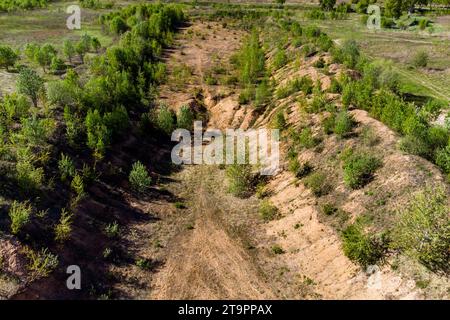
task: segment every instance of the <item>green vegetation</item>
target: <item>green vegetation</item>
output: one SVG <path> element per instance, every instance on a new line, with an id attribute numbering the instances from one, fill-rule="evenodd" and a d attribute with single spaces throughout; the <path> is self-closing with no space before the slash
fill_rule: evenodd
<path id="1" fill-rule="evenodd" d="M 349 155 L 345 155 L 343 160 L 344 180 L 345 184 L 349 187 L 353 189 L 361 188 L 366 184 L 372 179 L 376 169 L 380 167 L 382 163 L 378 158 L 370 154 L 363 152 L 357 151 L 355 152 L 351 151 Z"/>
<path id="2" fill-rule="evenodd" d="M 28 10 L 36 8 L 41 8 L 47 6 L 49 1 L 47 0 L 3 0 L 0 4 L 0 12 L 4 11 L 5 12 L 9 12 L 17 10 Z"/>
<path id="3" fill-rule="evenodd" d="M 323 196 L 327 194 L 331 191 L 332 187 L 329 183 L 329 180 L 327 176 L 324 172 L 316 171 L 307 176 L 303 181 L 306 187 L 310 189 L 314 195 L 318 197 Z"/>
<path id="4" fill-rule="evenodd" d="M 72 229 L 71 225 L 72 223 L 72 219 L 73 215 L 68 213 L 64 208 L 61 212 L 61 216 L 59 222 L 55 227 L 55 240 L 58 242 L 64 242 L 69 239 Z"/>
<path id="5" fill-rule="evenodd" d="M 32 209 L 31 205 L 28 203 L 22 203 L 15 201 L 14 201 L 11 206 L 9 210 L 9 216 L 11 220 L 11 233 L 16 234 L 30 221 L 30 217 Z"/>
<path id="6" fill-rule="evenodd" d="M 138 192 L 143 192 L 147 189 L 148 189 L 151 183 L 151 179 L 145 167 L 141 162 L 138 161 L 133 164 L 132 169 L 129 175 L 129 181 L 133 189 Z"/>
<path id="7" fill-rule="evenodd" d="M 228 188 L 229 192 L 238 197 L 244 197 L 248 196 L 252 192 L 254 185 L 254 176 L 252 172 L 252 169 L 250 165 L 242 164 L 235 164 L 227 166 L 226 172 L 229 182 Z"/>
<path id="8" fill-rule="evenodd" d="M 348 258 L 364 267 L 377 264 L 384 256 L 387 249 L 388 240 L 384 234 L 380 235 L 373 235 L 366 231 L 361 223 L 357 222 L 348 226 L 342 233 L 343 249 L 345 254 Z"/>
<path id="9" fill-rule="evenodd" d="M 450 264 L 450 224 L 449 211 L 447 199 L 447 194 L 444 188 L 440 186 L 428 187 L 422 192 L 415 195 L 410 203 L 399 212 L 399 220 L 392 234 L 393 242 L 393 247 L 397 248 L 403 251 L 407 254 L 417 259 L 431 270 L 448 273 Z"/>
<path id="10" fill-rule="evenodd" d="M 278 208 L 272 204 L 268 199 L 261 201 L 259 208 L 259 213 L 261 217 L 264 221 L 269 221 L 275 219 L 278 214 Z"/>

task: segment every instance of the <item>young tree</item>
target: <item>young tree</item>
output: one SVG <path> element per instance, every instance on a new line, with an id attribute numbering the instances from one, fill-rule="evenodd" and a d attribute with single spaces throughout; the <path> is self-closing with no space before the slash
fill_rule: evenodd
<path id="1" fill-rule="evenodd" d="M 38 99 L 39 92 L 44 89 L 44 82 L 42 78 L 33 70 L 28 68 L 23 68 L 20 72 L 18 77 L 17 84 L 17 88 L 18 92 L 27 96 L 32 100 L 34 106 L 37 107 Z"/>
<path id="2" fill-rule="evenodd" d="M 36 54 L 35 59 L 38 64 L 43 68 L 44 72 L 46 72 L 46 67 L 50 67 L 53 57 L 55 57 L 57 53 L 56 49 L 51 45 L 50 44 L 46 44 L 37 51 Z"/>
<path id="3" fill-rule="evenodd" d="M 99 48 L 100 50 L 101 45 L 100 40 L 99 42 L 98 38 L 94 37 L 91 40 L 91 44 L 92 48 L 96 51 L 97 54 L 98 52 Z"/>
<path id="4" fill-rule="evenodd" d="M 9 68 L 9 67 L 13 66 L 17 60 L 18 56 L 10 47 L 6 46 L 0 46 L 0 67 L 6 68 L 7 72 Z"/>
<path id="5" fill-rule="evenodd" d="M 72 63 L 72 57 L 74 56 L 75 52 L 75 47 L 74 47 L 72 42 L 68 40 L 65 40 L 63 46 L 63 51 L 64 55 L 68 58 L 70 63 Z"/>

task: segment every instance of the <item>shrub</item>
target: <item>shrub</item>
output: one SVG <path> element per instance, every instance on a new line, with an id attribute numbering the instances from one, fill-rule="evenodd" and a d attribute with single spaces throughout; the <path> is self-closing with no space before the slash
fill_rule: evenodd
<path id="1" fill-rule="evenodd" d="M 37 189 L 41 186 L 44 179 L 44 170 L 41 168 L 36 168 L 30 160 L 19 160 L 16 164 L 17 179 L 20 189 L 25 192 L 31 191 Z"/>
<path id="2" fill-rule="evenodd" d="M 252 190 L 254 180 L 250 165 L 242 164 L 235 164 L 227 166 L 226 173 L 229 181 L 229 186 L 228 188 L 229 192 L 236 196 L 241 197 L 245 197 L 249 195 Z"/>
<path id="3" fill-rule="evenodd" d="M 9 216 L 11 220 L 11 232 L 14 234 L 18 234 L 23 227 L 24 226 L 30 221 L 30 217 L 32 210 L 32 208 L 30 204 L 26 202 L 22 203 L 15 201 L 14 201 L 11 206 L 9 210 Z"/>
<path id="4" fill-rule="evenodd" d="M 343 164 L 344 176 L 344 181 L 347 186 L 353 189 L 359 188 L 363 186 L 371 180 L 377 168 L 381 167 L 381 161 L 376 157 L 372 155 L 366 153 L 358 152 L 352 152 L 349 156 L 345 157 Z"/>
<path id="5" fill-rule="evenodd" d="M 328 194 L 331 190 L 331 185 L 327 182 L 328 178 L 326 174 L 322 172 L 318 171 L 311 174 L 304 179 L 304 183 L 307 188 L 311 189 L 312 192 L 315 196 L 319 197 Z"/>
<path id="6" fill-rule="evenodd" d="M 380 237 L 366 234 L 360 224 L 356 222 L 345 229 L 342 233 L 343 249 L 344 253 L 348 258 L 364 267 L 371 265 L 375 265 L 384 255 L 387 248 L 387 240 L 384 235 Z"/>
<path id="7" fill-rule="evenodd" d="M 278 208 L 272 204 L 269 200 L 262 200 L 259 207 L 259 213 L 261 218 L 265 221 L 269 221 L 275 219 L 275 218 L 278 214 Z"/>
<path id="8" fill-rule="evenodd" d="M 166 105 L 162 105 L 158 111 L 156 119 L 157 127 L 167 135 L 171 135 L 171 134 L 175 128 L 176 117 L 173 111 L 169 109 Z"/>
<path id="9" fill-rule="evenodd" d="M 282 130 L 285 128 L 286 128 L 287 123 L 285 118 L 284 116 L 284 112 L 282 109 L 275 114 L 275 118 L 273 120 L 273 127 L 276 129 Z"/>
<path id="10" fill-rule="evenodd" d="M 406 135 L 400 139 L 398 147 L 402 151 L 410 154 L 417 155 L 425 157 L 430 154 L 430 150 L 429 147 L 426 142 L 422 139 L 418 137 L 409 135 Z"/>
<path id="11" fill-rule="evenodd" d="M 323 118 L 322 123 L 323 129 L 326 135 L 327 134 L 331 134 L 334 132 L 335 122 L 336 117 L 334 113 L 333 112 L 330 116 Z"/>
<path id="12" fill-rule="evenodd" d="M 141 162 L 138 161 L 133 164 L 132 169 L 129 175 L 129 181 L 133 189 L 138 192 L 143 192 L 147 189 L 148 189 L 151 183 L 151 179 L 145 167 Z"/>
<path id="13" fill-rule="evenodd" d="M 341 93 L 342 91 L 342 87 L 339 81 L 334 77 L 330 79 L 332 80 L 331 81 L 329 91 L 331 93 Z"/>
<path id="14" fill-rule="evenodd" d="M 342 138 L 352 131 L 353 126 L 354 128 L 355 122 L 353 116 L 346 111 L 342 111 L 337 114 L 337 115 L 335 119 L 335 123 L 333 131 Z"/>
<path id="15" fill-rule="evenodd" d="M 271 92 L 268 84 L 267 81 L 263 81 L 256 87 L 255 94 L 255 99 L 254 103 L 257 108 L 261 107 L 267 104 L 270 99 L 271 95 Z"/>
<path id="16" fill-rule="evenodd" d="M 429 58 L 428 54 L 424 51 L 418 51 L 413 57 L 411 62 L 414 67 L 419 68 L 424 68 L 427 66 Z"/>
<path id="17" fill-rule="evenodd" d="M 399 216 L 399 220 L 393 231 L 393 247 L 403 250 L 406 254 L 417 259 L 427 267 L 434 271 L 442 271 L 448 273 L 450 270 L 450 222 L 447 195 L 443 186 L 431 187 L 430 186 L 415 195 L 407 206 L 398 212 Z"/>
<path id="18" fill-rule="evenodd" d="M 71 184 L 71 188 L 74 190 L 78 197 L 81 197 L 84 193 L 84 182 L 81 176 L 77 173 L 76 173 L 73 178 Z"/>
<path id="19" fill-rule="evenodd" d="M 64 181 L 68 178 L 74 176 L 76 171 L 72 159 L 68 156 L 67 156 L 62 153 L 61 154 L 61 158 L 58 163 L 58 167 L 60 174 L 61 180 Z"/>
<path id="20" fill-rule="evenodd" d="M 38 95 L 40 91 L 44 89 L 44 81 L 35 71 L 28 68 L 22 68 L 19 74 L 17 81 L 17 88 L 18 92 L 27 96 L 32 100 L 34 106 L 37 107 L 38 99 Z"/>
<path id="21" fill-rule="evenodd" d="M 189 130 L 191 130 L 193 126 L 194 118 L 194 114 L 189 106 L 182 106 L 179 111 L 177 118 L 177 127 Z"/>
<path id="22" fill-rule="evenodd" d="M 303 129 L 299 135 L 298 139 L 299 141 L 299 145 L 302 147 L 306 148 L 310 148 L 315 147 L 318 143 L 319 142 L 317 138 L 313 137 L 311 128 L 308 127 L 308 128 Z"/>
<path id="23" fill-rule="evenodd" d="M 7 46 L 0 45 L 0 68 L 6 68 L 6 70 L 7 70 L 15 64 L 19 57 L 18 57 L 17 53 L 14 52 L 14 50 Z"/>
<path id="24" fill-rule="evenodd" d="M 73 215 L 68 213 L 64 208 L 61 212 L 61 216 L 59 222 L 55 227 L 55 240 L 58 242 L 64 242 L 68 239 L 69 239 L 71 231 L 72 231 L 72 217 Z"/>
<path id="25" fill-rule="evenodd" d="M 116 238 L 119 234 L 119 226 L 116 220 L 115 222 L 108 224 L 105 228 L 105 234 L 110 238 Z"/>
<path id="26" fill-rule="evenodd" d="M 24 250 L 27 257 L 29 261 L 27 268 L 32 272 L 35 277 L 45 277 L 49 275 L 58 265 L 58 257 L 50 252 L 47 248 L 36 251 L 28 248 Z"/>
<path id="27" fill-rule="evenodd" d="M 326 203 L 321 206 L 321 208 L 322 212 L 326 215 L 329 216 L 333 215 L 339 210 L 333 204 L 329 203 Z"/>
<path id="28" fill-rule="evenodd" d="M 308 161 L 303 164 L 301 164 L 297 158 L 294 158 L 289 161 L 289 165 L 288 169 L 299 179 L 308 175 L 308 174 L 312 172 L 313 168 Z"/>
<path id="29" fill-rule="evenodd" d="M 368 126 L 364 126 L 361 133 L 361 137 L 363 144 L 369 147 L 376 145 L 379 141 L 379 138 L 375 132 L 372 128 Z"/>
<path id="30" fill-rule="evenodd" d="M 278 255 L 279 254 L 284 254 L 285 252 L 281 246 L 277 245 L 273 245 L 271 248 L 271 249 L 273 253 Z"/>
<path id="31" fill-rule="evenodd" d="M 118 16 L 115 16 L 110 22 L 110 30 L 114 33 L 120 35 L 118 34 L 122 34 L 127 31 L 128 27 L 126 23 L 122 17 Z"/>
<path id="32" fill-rule="evenodd" d="M 450 173 L 450 145 L 448 145 L 444 148 L 442 148 L 437 151 L 435 161 L 438 166 L 446 173 Z"/>
<path id="33" fill-rule="evenodd" d="M 275 54 L 273 63 L 276 70 L 284 66 L 288 61 L 288 59 L 286 53 L 284 49 L 279 48 Z"/>

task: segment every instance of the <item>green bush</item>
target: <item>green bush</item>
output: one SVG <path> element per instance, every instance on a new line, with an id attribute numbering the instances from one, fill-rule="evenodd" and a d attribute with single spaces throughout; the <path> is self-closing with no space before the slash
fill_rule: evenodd
<path id="1" fill-rule="evenodd" d="M 194 118 L 194 114 L 190 107 L 188 106 L 182 106 L 179 111 L 177 118 L 177 127 L 189 130 L 191 130 L 193 126 Z"/>
<path id="2" fill-rule="evenodd" d="M 26 202 L 23 203 L 15 201 L 11 204 L 11 206 L 9 210 L 9 216 L 11 220 L 11 232 L 14 234 L 18 234 L 23 227 L 30 221 L 31 211 L 32 213 L 32 208 L 30 204 Z"/>
<path id="3" fill-rule="evenodd" d="M 407 153 L 424 157 L 427 157 L 430 153 L 430 149 L 426 142 L 422 139 L 414 136 L 408 135 L 406 135 L 400 139 L 399 144 L 398 146 L 400 150 Z"/>
<path id="4" fill-rule="evenodd" d="M 307 127 L 308 128 L 303 129 L 299 135 L 298 139 L 299 141 L 299 145 L 304 148 L 312 148 L 316 146 L 318 144 L 319 140 L 315 137 L 312 134 L 312 132 L 311 128 Z"/>
<path id="5" fill-rule="evenodd" d="M 328 178 L 326 174 L 322 172 L 318 171 L 312 173 L 303 180 L 306 187 L 310 189 L 315 196 L 319 197 L 328 194 L 331 190 L 331 186 L 328 182 Z"/>
<path id="6" fill-rule="evenodd" d="M 12 49 L 8 46 L 0 45 L 0 68 L 6 68 L 7 71 L 10 67 L 14 66 L 19 57 L 17 53 Z"/>
<path id="7" fill-rule="evenodd" d="M 271 249 L 273 253 L 278 255 L 279 254 L 284 254 L 285 252 L 283 248 L 281 246 L 277 245 L 273 245 L 271 248 Z"/>
<path id="8" fill-rule="evenodd" d="M 282 67 L 287 64 L 288 60 L 286 53 L 284 49 L 279 48 L 275 54 L 274 56 L 274 60 L 273 62 L 275 69 L 278 69 Z"/>
<path id="9" fill-rule="evenodd" d="M 17 87 L 18 93 L 23 94 L 29 97 L 32 101 L 34 106 L 37 107 L 39 93 L 44 89 L 44 81 L 35 71 L 28 68 L 22 68 L 19 74 L 17 81 Z"/>
<path id="10" fill-rule="evenodd" d="M 347 186 L 353 189 L 356 189 L 362 187 L 370 181 L 373 177 L 373 175 L 377 169 L 381 166 L 382 162 L 376 157 L 367 153 L 357 152 L 352 152 L 349 156 L 345 157 L 343 163 L 344 177 L 344 181 Z"/>
<path id="11" fill-rule="evenodd" d="M 345 136 L 351 132 L 355 124 L 355 120 L 354 120 L 353 116 L 346 111 L 345 110 L 340 112 L 336 115 L 336 117 L 334 123 L 334 127 L 333 132 L 340 136 L 340 137 L 344 137 Z"/>
<path id="12" fill-rule="evenodd" d="M 112 239 L 113 238 L 117 238 L 119 234 L 119 226 L 117 222 L 117 221 L 114 222 L 107 225 L 106 226 L 104 231 L 107 236 Z"/>
<path id="13" fill-rule="evenodd" d="M 254 177 L 252 173 L 251 166 L 246 164 L 235 164 L 227 166 L 226 173 L 229 182 L 228 191 L 234 195 L 238 197 L 246 197 L 252 192 L 254 184 Z"/>
<path id="14" fill-rule="evenodd" d="M 148 189 L 151 183 L 151 179 L 145 167 L 141 162 L 138 161 L 133 164 L 132 169 L 129 175 L 129 181 L 133 189 L 138 192 L 143 192 L 147 189 Z"/>
<path id="15" fill-rule="evenodd" d="M 265 221 L 269 221 L 275 219 L 278 214 L 278 208 L 272 204 L 269 200 L 262 200 L 259 207 L 259 213 L 261 218 Z"/>
<path id="16" fill-rule="evenodd" d="M 420 51 L 416 53 L 415 54 L 413 57 L 411 62 L 413 66 L 414 66 L 417 68 L 424 68 L 428 65 L 429 57 L 426 51 Z"/>
<path id="17" fill-rule="evenodd" d="M 333 112 L 330 116 L 323 118 L 321 123 L 323 127 L 325 134 L 332 134 L 334 131 L 336 117 L 334 113 Z"/>
<path id="18" fill-rule="evenodd" d="M 375 145 L 379 142 L 379 138 L 374 130 L 369 126 L 364 126 L 361 133 L 361 137 L 362 141 L 365 146 L 371 147 Z"/>
<path id="19" fill-rule="evenodd" d="M 176 118 L 174 112 L 167 107 L 166 105 L 162 105 L 158 111 L 156 119 L 156 123 L 158 128 L 163 132 L 168 135 L 171 135 L 175 128 Z"/>
<path id="20" fill-rule="evenodd" d="M 312 172 L 313 168 L 308 161 L 304 163 L 302 165 L 296 157 L 294 158 L 289 160 L 289 164 L 288 168 L 296 177 L 297 178 L 302 178 L 306 176 L 310 173 Z"/>
<path id="21" fill-rule="evenodd" d="M 71 158 L 61 153 L 61 158 L 58 163 L 58 167 L 61 179 L 63 181 L 67 180 L 67 178 L 70 178 L 74 176 L 76 171 L 75 167 Z"/>
<path id="22" fill-rule="evenodd" d="M 450 145 L 448 145 L 444 148 L 442 148 L 437 151 L 435 161 L 438 166 L 446 173 L 450 173 Z"/>
<path id="23" fill-rule="evenodd" d="M 71 231 L 72 231 L 72 217 L 73 215 L 68 213 L 64 208 L 61 212 L 61 216 L 59 222 L 55 227 L 55 240 L 58 242 L 64 242 L 68 239 L 69 239 Z"/>
<path id="24" fill-rule="evenodd" d="M 343 250 L 345 255 L 351 260 L 359 264 L 364 267 L 377 264 L 384 256 L 387 249 L 387 241 L 386 237 L 382 235 L 381 237 L 370 235 L 365 233 L 363 228 L 358 222 L 347 227 L 342 233 Z"/>
<path id="25" fill-rule="evenodd" d="M 332 80 L 331 81 L 329 91 L 331 93 L 341 93 L 342 91 L 342 87 L 339 81 L 334 77 L 330 79 Z"/>
<path id="26" fill-rule="evenodd" d="M 77 173 L 76 173 L 73 178 L 71 183 L 71 187 L 75 192 L 77 196 L 78 197 L 82 197 L 84 193 L 84 182 L 82 176 Z"/>
<path id="27" fill-rule="evenodd" d="M 392 233 L 393 241 L 393 247 L 401 250 L 412 257 L 417 259 L 427 267 L 434 271 L 441 271 L 446 273 L 450 272 L 450 219 L 447 194 L 444 188 L 440 186 L 428 187 L 414 196 L 409 204 L 399 212 L 399 220 Z"/>
<path id="28" fill-rule="evenodd" d="M 273 127 L 276 129 L 282 130 L 286 128 L 287 124 L 284 114 L 284 112 L 282 109 L 275 114 L 275 116 L 273 120 Z"/>

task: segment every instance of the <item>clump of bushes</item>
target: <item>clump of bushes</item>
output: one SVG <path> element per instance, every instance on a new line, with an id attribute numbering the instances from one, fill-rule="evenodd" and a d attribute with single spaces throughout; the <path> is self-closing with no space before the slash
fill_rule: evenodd
<path id="1" fill-rule="evenodd" d="M 425 190 L 416 194 L 407 206 L 399 211 L 399 220 L 392 233 L 393 244 L 392 247 L 402 250 L 408 255 L 419 260 L 423 264 L 430 269 L 434 271 L 449 273 L 450 269 L 450 220 L 447 194 L 443 186 L 438 186 L 432 187 L 428 186 Z"/>
<path id="2" fill-rule="evenodd" d="M 372 235 L 366 232 L 365 231 L 361 223 L 356 222 L 343 230 L 341 237 L 343 244 L 343 249 L 344 253 L 348 258 L 364 267 L 377 264 L 383 257 L 388 247 L 388 238 L 383 234 L 380 236 L 376 235 Z"/>
<path id="3" fill-rule="evenodd" d="M 381 160 L 374 156 L 368 153 L 356 151 L 358 152 L 351 151 L 347 156 L 346 154 L 343 160 L 344 179 L 344 183 L 349 187 L 353 189 L 361 188 L 366 184 L 372 179 L 375 172 L 382 164 Z"/>

